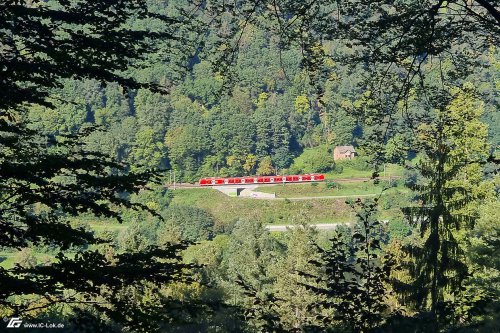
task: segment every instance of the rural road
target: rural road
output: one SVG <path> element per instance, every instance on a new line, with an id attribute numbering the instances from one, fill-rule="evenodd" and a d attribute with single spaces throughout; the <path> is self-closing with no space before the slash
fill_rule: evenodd
<path id="1" fill-rule="evenodd" d="M 334 230 L 338 225 L 349 224 L 347 223 L 324 223 L 322 224 L 311 224 L 310 226 L 314 227 L 319 230 Z M 265 226 L 265 228 L 270 231 L 274 231 L 281 232 L 287 231 L 289 229 L 297 227 L 297 225 L 269 225 Z"/>
<path id="2" fill-rule="evenodd" d="M 285 197 L 270 198 L 266 198 L 252 197 L 252 199 L 256 199 L 277 200 L 286 200 L 295 201 L 304 200 L 325 199 L 343 199 L 348 198 L 367 197 L 371 197 L 375 196 L 380 195 L 380 193 L 376 193 L 374 194 L 361 194 L 357 195 L 355 194 L 351 195 L 331 196 L 315 196 L 297 197 L 283 198 Z"/>
<path id="3" fill-rule="evenodd" d="M 337 223 L 328 223 L 310 224 L 310 226 L 314 227 L 319 230 L 332 230 L 336 229 L 339 225 L 349 225 L 353 226 L 354 222 L 341 222 Z M 266 225 L 265 228 L 266 229 L 273 232 L 284 232 L 297 227 L 301 225 Z M 385 223 L 384 224 L 389 222 L 389 220 L 383 220 L 379 222 Z"/>

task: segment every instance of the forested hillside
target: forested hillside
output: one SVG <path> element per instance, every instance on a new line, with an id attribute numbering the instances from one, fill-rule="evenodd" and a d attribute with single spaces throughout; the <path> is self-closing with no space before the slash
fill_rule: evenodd
<path id="1" fill-rule="evenodd" d="M 283 55 L 283 63 L 280 64 L 275 45 L 261 30 L 253 29 L 242 37 L 243 46 L 235 70 L 237 84 L 228 91 L 223 89 L 221 74 L 216 72 L 208 59 L 200 59 L 201 55 L 192 60 L 192 68 L 179 80 L 174 81 L 169 74 L 169 63 L 156 64 L 154 73 L 133 73 L 138 76 L 149 75 L 158 83 L 172 80 L 171 93 L 165 96 L 142 89 L 125 96 L 118 85 L 109 85 L 104 89 L 94 81 L 78 82 L 67 80 L 63 88 L 54 93 L 64 97 L 67 103 L 62 107 L 49 111 L 40 107 L 30 110 L 29 117 L 38 129 L 57 134 L 75 133 L 82 127 L 90 124 L 100 126 L 100 131 L 89 138 L 91 147 L 97 147 L 138 168 L 148 168 L 175 169 L 184 181 L 193 181 L 202 176 L 234 176 L 259 173 L 266 174 L 274 173 L 274 168 L 286 169 L 305 148 L 317 148 L 318 154 L 327 160 L 325 165 L 304 172 L 328 171 L 333 164 L 329 159 L 334 144 L 350 144 L 363 133 L 355 118 L 338 107 L 339 103 L 350 103 L 358 95 L 348 88 L 354 86 L 355 74 L 348 75 L 331 87 L 331 96 L 327 107 L 320 110 L 312 96 L 306 74 L 299 67 L 300 53 L 291 51 Z"/>
<path id="2" fill-rule="evenodd" d="M 500 5 L 499 1 L 281 0 L 205 1 L 159 0 L 10 0 L 0 4 L 0 289 L 0 330 L 8 327 L 37 333 L 25 323 L 48 324 L 62 332 L 496 332 L 500 330 L 499 200 L 500 90 Z M 254 189 L 277 197 L 268 199 L 230 197 L 212 188 L 180 187 L 178 183 L 196 183 L 200 177 L 289 174 L 326 173 L 326 182 L 306 184 L 282 184 Z M 358 155 L 352 160 L 334 161 L 333 150 L 338 145 L 353 145 Z"/>
<path id="3" fill-rule="evenodd" d="M 169 94 L 163 95 L 143 89 L 134 90 L 127 94 L 115 83 L 104 88 L 96 81 L 84 81 L 66 80 L 63 87 L 52 92 L 57 108 L 51 110 L 41 107 L 32 108 L 27 116 L 34 127 L 50 134 L 76 133 L 81 128 L 90 125 L 98 125 L 100 130 L 89 138 L 89 147 L 104 151 L 136 168 L 175 169 L 181 180 L 192 182 L 203 176 L 238 176 L 250 174 L 271 174 L 289 168 L 295 158 L 308 148 L 314 148 L 309 158 L 323 162 L 313 166 L 294 168 L 293 172 L 325 172 L 335 167 L 331 156 L 334 145 L 361 144 L 362 155 L 371 156 L 371 149 L 363 150 L 363 141 L 369 140 L 372 130 L 358 110 L 371 92 L 360 83 L 367 74 L 362 64 L 352 67 L 329 60 L 325 65 L 330 72 L 321 96 L 317 95 L 308 72 L 301 65 L 302 54 L 298 47 L 279 52 L 279 40 L 251 22 L 242 33 L 237 56 L 229 72 L 223 72 L 214 64 L 217 54 L 216 38 L 221 32 L 216 24 L 206 27 L 206 48 L 193 54 L 187 70 L 179 72 L 174 61 L 161 60 L 161 54 L 151 68 L 130 72 L 133 77 L 144 78 L 169 87 Z M 493 46 L 482 55 L 483 66 L 467 77 L 457 79 L 456 83 L 469 82 L 476 87 L 485 105 L 482 118 L 489 126 L 489 133 L 494 148 L 498 145 L 499 120 L 497 112 L 498 90 L 495 85 L 498 80 L 498 51 Z M 394 121 L 402 128 L 393 128 L 385 143 L 389 162 L 402 162 L 407 156 L 405 150 L 410 145 L 407 131 L 397 135 L 405 125 L 402 118 Z M 349 53 L 349 49 L 325 40 L 324 45 L 318 46 L 327 53 Z M 169 13 L 176 4 L 157 3 L 162 12 Z M 229 75 L 233 83 L 228 87 L 223 85 Z M 411 106 L 417 114 L 422 105 Z"/>

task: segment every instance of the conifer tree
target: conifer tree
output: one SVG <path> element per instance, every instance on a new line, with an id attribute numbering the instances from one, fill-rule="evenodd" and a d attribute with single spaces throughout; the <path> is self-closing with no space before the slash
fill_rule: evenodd
<path id="1" fill-rule="evenodd" d="M 408 250 L 413 259 L 408 272 L 415 278 L 410 288 L 403 291 L 404 299 L 409 302 L 413 302 L 422 315 L 429 315 L 433 330 L 438 331 L 445 323 L 452 324 L 458 319 L 455 312 L 461 299 L 464 281 L 469 273 L 463 249 L 463 241 L 479 216 L 478 204 L 492 194 L 492 186 L 483 181 L 482 165 L 488 159 L 487 126 L 481 122 L 482 105 L 475 97 L 473 87 L 466 85 L 461 89 L 453 89 L 450 95 L 441 96 L 436 100 L 439 104 L 432 117 L 419 126 L 417 138 L 423 157 L 415 168 L 423 177 L 422 181 L 409 186 L 418 194 L 419 206 L 405 209 L 409 220 L 417 226 L 423 241 L 420 246 L 410 246 Z"/>
<path id="2" fill-rule="evenodd" d="M 163 90 L 154 82 L 139 82 L 126 73 L 128 69 L 147 65 L 146 59 L 154 53 L 168 50 L 163 47 L 177 42 L 176 33 L 182 30 L 182 19 L 169 17 L 149 10 L 148 1 L 18 0 L 7 0 L 0 3 L 0 246 L 5 250 L 33 248 L 49 245 L 56 254 L 54 259 L 42 265 L 18 265 L 10 269 L 0 268 L 0 312 L 3 317 L 35 318 L 45 311 L 55 316 L 67 315 L 75 331 L 98 331 L 127 330 L 149 332 L 157 330 L 172 318 L 178 318 L 189 306 L 177 307 L 175 301 L 159 291 L 160 286 L 176 282 L 190 282 L 186 272 L 193 266 L 181 263 L 179 253 L 186 247 L 185 243 L 122 253 L 101 252 L 99 244 L 107 241 L 98 238 L 91 232 L 70 224 L 69 219 L 82 213 L 92 214 L 98 218 L 114 218 L 120 220 L 123 209 L 140 209 L 155 213 L 144 205 L 130 202 L 128 195 L 147 189 L 148 184 L 158 181 L 153 172 L 129 173 L 128 167 L 95 150 L 91 150 L 82 142 L 89 133 L 88 128 L 75 135 L 47 135 L 36 132 L 26 120 L 26 108 L 35 105 L 55 108 L 61 103 L 54 103 L 49 97 L 52 88 L 61 87 L 63 79 L 94 79 L 104 85 L 116 81 L 125 93 L 132 89 L 143 87 L 158 91 Z M 144 30 L 139 23 L 146 20 L 159 23 Z"/>

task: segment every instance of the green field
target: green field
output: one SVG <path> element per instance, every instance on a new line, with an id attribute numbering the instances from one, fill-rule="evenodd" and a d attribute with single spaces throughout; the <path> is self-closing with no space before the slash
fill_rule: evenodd
<path id="1" fill-rule="evenodd" d="M 13 268 L 15 263 L 18 258 L 15 258 L 19 251 L 11 252 L 5 251 L 1 251 L 0 254 L 0 267 L 7 269 Z M 33 254 L 36 258 L 39 263 L 49 260 L 49 261 L 54 258 L 53 257 L 49 255 L 44 253 L 34 252 Z"/>
<path id="2" fill-rule="evenodd" d="M 216 219 L 216 223 L 223 225 L 227 225 L 239 219 L 256 220 L 266 224 L 291 224 L 302 218 L 311 223 L 343 222 L 352 220 L 352 214 L 349 207 L 345 203 L 343 199 L 324 199 L 301 201 L 273 200 L 260 200 L 248 198 L 239 198 L 229 197 L 213 189 L 179 189 L 174 191 L 173 204 L 193 206 L 205 209 Z"/>
<path id="3" fill-rule="evenodd" d="M 326 179 L 331 179 L 354 178 L 369 178 L 373 175 L 373 170 L 362 170 L 356 169 L 348 165 L 344 165 L 342 172 L 338 173 L 339 172 L 331 172 L 325 173 Z M 399 177 L 403 175 L 404 168 L 398 165 L 394 164 L 386 164 L 385 171 L 382 169 L 379 176 L 382 177 Z M 342 165 L 342 161 L 338 164 Z"/>
<path id="4" fill-rule="evenodd" d="M 347 182 L 337 183 L 339 188 L 327 188 L 327 182 L 302 184 L 292 184 L 258 187 L 255 191 L 267 193 L 275 193 L 278 198 L 310 197 L 325 196 L 345 196 L 368 195 L 376 195 L 381 194 L 384 188 L 384 184 L 373 184 L 373 181 L 367 181 L 363 182 Z M 388 193 L 394 190 L 390 189 Z"/>
<path id="5" fill-rule="evenodd" d="M 15 254 L 12 252 L 0 252 L 0 267 L 5 268 L 3 269 L 8 269 L 13 267 L 15 262 Z"/>

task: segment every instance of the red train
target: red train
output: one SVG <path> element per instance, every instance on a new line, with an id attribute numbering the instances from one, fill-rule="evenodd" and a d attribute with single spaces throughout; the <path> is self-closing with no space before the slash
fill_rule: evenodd
<path id="1" fill-rule="evenodd" d="M 271 176 L 256 176 L 238 177 L 222 178 L 218 177 L 206 178 L 201 178 L 199 182 L 200 186 L 230 185 L 243 184 L 268 184 L 291 183 L 310 182 L 323 181 L 325 178 L 324 174 L 307 174 L 303 175 Z"/>

